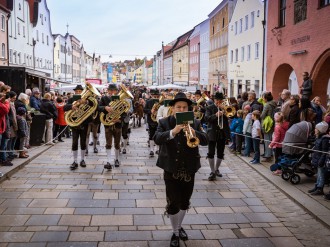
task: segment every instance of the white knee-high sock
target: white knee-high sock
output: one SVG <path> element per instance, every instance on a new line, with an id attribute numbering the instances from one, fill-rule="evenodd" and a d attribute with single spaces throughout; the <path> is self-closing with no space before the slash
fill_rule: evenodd
<path id="1" fill-rule="evenodd" d="M 115 159 L 118 160 L 119 160 L 119 148 L 118 151 L 116 148 L 115 150 Z"/>
<path id="2" fill-rule="evenodd" d="M 127 145 L 128 139 L 124 139 L 123 142 L 123 149 L 126 149 Z"/>
<path id="3" fill-rule="evenodd" d="M 74 162 L 77 162 L 78 156 L 78 151 L 76 150 L 77 151 L 73 151 L 73 154 Z"/>
<path id="4" fill-rule="evenodd" d="M 179 236 L 179 227 L 178 229 L 179 221 L 180 216 L 179 218 L 180 211 L 179 213 L 178 213 L 174 215 L 169 215 L 170 220 L 172 227 L 173 233 L 177 236 Z"/>
<path id="5" fill-rule="evenodd" d="M 85 156 L 85 150 L 81 150 L 81 160 L 84 160 Z"/>
<path id="6" fill-rule="evenodd" d="M 211 171 L 212 172 L 214 173 L 215 172 L 215 168 L 214 164 L 215 162 L 214 158 L 210 159 L 212 158 L 208 158 L 208 160 Z"/>
<path id="7" fill-rule="evenodd" d="M 186 210 L 180 210 L 178 214 L 179 216 L 178 229 L 180 230 L 181 229 L 183 220 L 186 214 Z"/>
<path id="8" fill-rule="evenodd" d="M 110 164 L 111 160 L 111 149 L 106 149 L 107 156 L 107 160 Z"/>
<path id="9" fill-rule="evenodd" d="M 150 140 L 150 151 L 153 151 L 154 153 L 154 141 L 152 140 Z"/>
<path id="10" fill-rule="evenodd" d="M 94 150 L 96 148 L 97 144 L 97 138 L 94 138 L 93 136 L 93 142 Z"/>
<path id="11" fill-rule="evenodd" d="M 217 158 L 216 163 L 216 169 L 218 170 L 221 164 L 222 160 L 222 159 Z"/>

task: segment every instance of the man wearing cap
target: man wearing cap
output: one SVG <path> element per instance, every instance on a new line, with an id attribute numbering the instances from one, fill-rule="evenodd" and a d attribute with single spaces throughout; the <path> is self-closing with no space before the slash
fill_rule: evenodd
<path id="1" fill-rule="evenodd" d="M 125 113 L 121 115 L 120 119 L 118 119 L 114 125 L 108 126 L 104 126 L 105 130 L 106 143 L 107 163 L 104 167 L 105 169 L 112 170 L 111 157 L 112 140 L 114 140 L 115 152 L 115 159 L 114 163 L 115 167 L 119 167 L 120 165 L 119 157 L 120 147 L 120 142 L 122 127 L 122 122 L 126 115 L 126 113 Z M 101 114 L 102 111 L 105 114 L 109 114 L 113 113 L 113 108 L 109 106 L 111 101 L 112 101 L 111 97 L 117 95 L 118 93 L 118 89 L 116 84 L 109 84 L 108 89 L 108 95 L 105 95 L 101 98 L 98 110 Z"/>
<path id="2" fill-rule="evenodd" d="M 154 114 L 154 110 L 152 109 L 154 104 L 154 99 L 157 99 L 159 95 L 159 91 L 156 89 L 151 89 L 150 92 L 151 97 L 149 100 L 148 99 L 144 108 L 144 112 L 147 116 L 148 129 L 149 137 L 150 153 L 149 155 L 150 157 L 154 157 L 154 144 L 153 137 L 156 131 L 157 127 L 157 120 L 156 122 L 152 120 L 151 115 Z"/>
<path id="3" fill-rule="evenodd" d="M 223 177 L 219 170 L 221 163 L 224 158 L 224 152 L 226 141 L 230 139 L 230 131 L 228 121 L 228 119 L 224 113 L 222 103 L 224 99 L 223 93 L 217 92 L 214 96 L 215 104 L 211 105 L 206 108 L 205 119 L 208 125 L 207 129 L 207 133 L 209 138 L 209 142 L 207 158 L 208 158 L 209 164 L 211 171 L 210 175 L 208 179 L 210 181 L 216 180 L 216 176 Z M 215 154 L 215 148 L 217 151 L 217 156 L 216 163 L 214 158 Z"/>
<path id="4" fill-rule="evenodd" d="M 201 166 L 199 150 L 198 146 L 193 148 L 187 146 L 187 138 L 184 133 L 185 125 L 176 125 L 176 113 L 183 112 L 187 112 L 189 107 L 192 103 L 186 96 L 184 93 L 177 93 L 174 99 L 168 104 L 172 107 L 173 115 L 166 118 L 160 119 L 154 138 L 155 143 L 160 145 L 160 153 L 156 165 L 164 170 L 164 179 L 165 183 L 167 204 L 165 213 L 169 216 L 172 227 L 173 233 L 170 244 L 171 247 L 175 247 L 179 246 L 180 239 L 184 241 L 188 239 L 187 234 L 181 226 L 183 220 L 186 212 L 190 206 L 190 200 L 193 191 L 195 174 Z M 193 124 L 190 125 L 193 135 L 199 139 L 201 145 L 205 146 L 209 142 L 206 133 L 202 131 L 202 129 L 200 121 L 195 119 Z"/>
<path id="5" fill-rule="evenodd" d="M 32 89 L 32 94 L 30 98 L 30 104 L 31 108 L 33 108 L 38 111 L 40 111 L 41 101 L 40 97 L 40 93 L 39 88 L 36 87 Z"/>
<path id="6" fill-rule="evenodd" d="M 74 161 L 70 167 L 71 170 L 74 170 L 78 168 L 78 143 L 80 137 L 81 158 L 80 165 L 82 167 L 86 167 L 86 164 L 84 160 L 85 156 L 86 146 L 86 140 L 87 134 L 88 124 L 92 119 L 91 115 L 89 118 L 88 118 L 81 124 L 79 126 L 71 127 L 72 131 L 72 148 Z M 73 104 L 74 102 L 74 98 L 70 98 L 67 103 L 64 107 L 64 111 L 65 111 L 74 110 L 72 111 L 78 110 L 78 106 Z M 81 95 L 83 88 L 81 85 L 77 85 L 74 89 L 75 95 Z M 93 104 L 87 100 L 88 101 L 82 99 L 78 100 L 78 104 Z"/>

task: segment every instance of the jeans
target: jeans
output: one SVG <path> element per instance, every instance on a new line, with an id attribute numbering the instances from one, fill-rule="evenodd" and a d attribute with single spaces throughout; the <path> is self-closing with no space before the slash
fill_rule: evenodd
<path id="1" fill-rule="evenodd" d="M 240 134 L 235 134 L 236 147 L 236 151 L 240 153 L 241 153 L 242 148 L 242 144 L 243 136 Z"/>
<path id="2" fill-rule="evenodd" d="M 46 120 L 45 129 L 45 143 L 49 143 L 53 141 L 53 119 L 48 119 Z"/>
<path id="3" fill-rule="evenodd" d="M 2 136 L 1 141 L 0 150 L 3 151 L 7 151 L 7 143 L 9 139 L 3 138 Z M 7 153 L 5 152 L 1 152 L 0 155 L 0 159 L 1 161 L 5 161 L 7 158 Z"/>
<path id="4" fill-rule="evenodd" d="M 252 140 L 251 133 L 246 133 L 245 139 L 245 143 L 244 156 L 250 156 L 252 145 L 253 145 Z"/>
<path id="5" fill-rule="evenodd" d="M 252 138 L 253 145 L 254 151 L 254 160 L 258 162 L 260 162 L 260 140 L 259 138 L 261 137 Z M 258 138 L 259 139 L 255 139 L 257 138 Z"/>
<path id="6" fill-rule="evenodd" d="M 271 143 L 273 131 L 269 131 L 268 133 L 264 133 L 264 142 L 265 152 L 265 156 L 263 157 L 268 158 L 272 156 L 272 150 L 273 149 L 269 148 L 269 144 Z"/>
<path id="7" fill-rule="evenodd" d="M 321 167 L 318 167 L 317 170 L 317 176 L 316 187 L 319 188 L 323 188 L 325 183 L 325 179 L 326 171 L 327 170 L 325 166 Z"/>
<path id="8" fill-rule="evenodd" d="M 17 138 L 18 137 L 13 137 L 11 138 L 10 138 L 7 144 L 7 150 L 10 151 L 12 152 L 8 152 L 8 155 L 14 155 L 14 150 Z"/>

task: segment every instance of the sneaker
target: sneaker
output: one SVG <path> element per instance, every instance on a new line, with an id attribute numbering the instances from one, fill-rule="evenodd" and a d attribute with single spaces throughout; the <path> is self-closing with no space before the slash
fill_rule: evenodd
<path id="1" fill-rule="evenodd" d="M 273 172 L 273 175 L 280 176 L 282 175 L 282 170 L 277 170 Z"/>
<path id="2" fill-rule="evenodd" d="M 116 159 L 115 162 L 115 167 L 119 167 L 120 165 L 120 163 L 118 159 Z"/>
<path id="3" fill-rule="evenodd" d="M 256 159 L 254 159 L 248 162 L 252 164 L 255 160 Z"/>
<path id="4" fill-rule="evenodd" d="M 106 165 L 104 165 L 104 169 L 112 170 L 112 166 L 108 161 Z"/>
<path id="5" fill-rule="evenodd" d="M 272 161 L 272 157 L 266 157 L 261 160 L 263 162 L 271 162 Z"/>
<path id="6" fill-rule="evenodd" d="M 208 181 L 215 181 L 216 179 L 216 174 L 212 172 L 211 171 L 209 178 L 208 176 Z"/>
<path id="7" fill-rule="evenodd" d="M 260 164 L 260 162 L 256 160 L 255 159 L 254 161 L 249 163 L 253 164 Z"/>
<path id="8" fill-rule="evenodd" d="M 151 150 L 149 156 L 152 157 L 154 157 L 154 152 L 152 151 Z"/>
<path id="9" fill-rule="evenodd" d="M 222 175 L 219 171 L 218 168 L 215 172 L 215 175 L 219 177 L 222 177 Z"/>
<path id="10" fill-rule="evenodd" d="M 179 231 L 179 238 L 183 241 L 184 241 L 188 240 L 188 236 L 184 229 L 181 227 L 181 229 Z"/>
<path id="11" fill-rule="evenodd" d="M 177 237 L 174 233 L 171 238 L 170 245 L 170 247 L 179 247 L 180 245 L 180 239 L 178 235 Z"/>
<path id="12" fill-rule="evenodd" d="M 98 150 L 95 146 L 94 151 L 94 153 L 98 153 Z"/>
<path id="13" fill-rule="evenodd" d="M 124 148 L 122 152 L 122 154 L 126 154 L 126 149 Z"/>
<path id="14" fill-rule="evenodd" d="M 78 168 L 78 163 L 77 162 L 73 162 L 70 167 L 71 170 L 74 170 Z"/>
<path id="15" fill-rule="evenodd" d="M 81 160 L 80 165 L 82 167 L 86 167 L 86 164 L 84 160 Z"/>
<path id="16" fill-rule="evenodd" d="M 88 146 L 93 146 L 93 142 L 92 142 L 88 144 L 90 145 Z"/>
<path id="17" fill-rule="evenodd" d="M 1 165 L 2 166 L 13 166 L 13 162 L 12 164 L 9 160 L 6 160 L 2 162 Z"/>

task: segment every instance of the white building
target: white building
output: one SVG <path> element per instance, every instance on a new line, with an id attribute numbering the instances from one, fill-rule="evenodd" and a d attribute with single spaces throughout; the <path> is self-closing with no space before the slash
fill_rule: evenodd
<path id="1" fill-rule="evenodd" d="M 36 42 L 35 43 L 34 49 L 35 65 L 35 69 L 44 72 L 49 77 L 53 77 L 53 65 L 54 45 L 54 41 L 51 28 L 50 16 L 50 12 L 47 6 L 46 0 L 40 0 L 38 4 L 38 11 L 33 14 L 37 17 L 36 18 L 33 23 L 33 38 Z M 26 64 L 26 55 L 23 60 Z"/>
<path id="2" fill-rule="evenodd" d="M 228 95 L 235 97 L 245 91 L 254 90 L 259 97 L 262 81 L 262 72 L 263 32 L 262 22 L 264 19 L 263 4 L 263 0 L 251 0 L 247 1 L 241 0 L 237 0 L 236 6 L 234 10 L 233 15 L 229 24 L 229 39 L 228 52 L 229 56 L 228 79 Z"/>
<path id="3" fill-rule="evenodd" d="M 200 74 L 200 85 L 204 88 L 206 88 L 208 84 L 209 76 L 208 72 L 209 70 L 209 54 L 210 38 L 209 40 L 210 34 L 209 36 L 210 22 L 208 18 L 207 20 L 206 20 L 200 24 L 200 64 L 199 62 L 200 70 L 199 68 Z"/>
<path id="4" fill-rule="evenodd" d="M 93 78 L 93 57 L 88 54 L 85 51 L 85 56 L 84 54 L 85 60 L 85 78 Z"/>
<path id="5" fill-rule="evenodd" d="M 54 78 L 61 81 L 65 82 L 72 83 L 72 53 L 71 46 L 72 48 L 70 36 L 68 33 L 64 36 L 63 36 L 59 34 L 54 35 Z"/>

